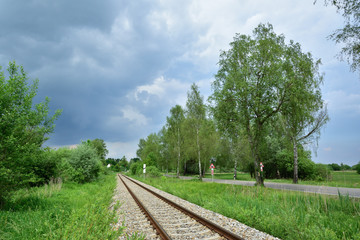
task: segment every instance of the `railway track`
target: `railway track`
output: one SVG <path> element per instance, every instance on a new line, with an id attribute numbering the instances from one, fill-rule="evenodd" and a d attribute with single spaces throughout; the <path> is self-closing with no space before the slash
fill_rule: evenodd
<path id="1" fill-rule="evenodd" d="M 147 188 L 141 184 L 125 176 L 119 174 L 118 177 L 146 217 L 152 227 L 155 231 L 155 236 L 151 232 L 149 238 L 172 239 L 234 239 L 238 240 L 243 238 L 210 221 L 195 213 Z"/>

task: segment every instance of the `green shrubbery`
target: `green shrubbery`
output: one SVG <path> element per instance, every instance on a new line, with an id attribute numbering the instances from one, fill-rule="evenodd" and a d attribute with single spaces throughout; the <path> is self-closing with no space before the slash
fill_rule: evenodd
<path id="1" fill-rule="evenodd" d="M 360 161 L 358 164 L 354 166 L 354 170 L 356 170 L 359 175 L 360 173 Z"/>
<path id="2" fill-rule="evenodd" d="M 100 167 L 101 162 L 99 157 L 96 152 L 94 148 L 87 144 L 83 143 L 73 150 L 71 154 L 69 159 L 69 163 L 73 169 L 71 176 L 71 180 L 76 182 L 81 183 L 89 182 L 95 179 L 99 175 Z"/>
<path id="3" fill-rule="evenodd" d="M 150 177 L 158 177 L 162 176 L 162 174 L 159 169 L 154 166 L 150 166 L 146 168 L 146 175 Z"/>
<path id="4" fill-rule="evenodd" d="M 36 95 L 38 84 L 37 79 L 30 83 L 26 73 L 23 68 L 14 62 L 10 62 L 6 74 L 0 70 L 0 184 L 0 207 L 11 192 L 24 187 L 37 186 L 42 184 L 48 181 L 50 177 L 54 174 L 56 163 L 48 160 L 42 153 L 41 145 L 47 140 L 49 134 L 54 130 L 54 122 L 62 111 L 56 111 L 52 117 L 49 113 L 49 100 L 47 97 L 42 103 L 34 104 L 33 99 Z"/>
<path id="5" fill-rule="evenodd" d="M 130 173 L 133 175 L 141 176 L 143 173 L 143 166 L 144 162 L 142 161 L 137 161 L 139 162 L 132 163 L 130 167 Z M 146 176 L 153 177 L 158 177 L 162 176 L 162 174 L 158 168 L 156 166 L 152 165 L 147 165 L 146 168 Z"/>

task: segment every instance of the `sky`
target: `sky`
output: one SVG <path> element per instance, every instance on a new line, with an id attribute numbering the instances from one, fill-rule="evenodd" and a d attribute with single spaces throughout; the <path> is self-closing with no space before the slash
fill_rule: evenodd
<path id="1" fill-rule="evenodd" d="M 349 71 L 349 65 L 336 57 L 342 47 L 327 38 L 334 30 L 343 26 L 345 19 L 331 6 L 324 6 L 323 1 L 305 0 L 198 0 L 173 1 L 169 0 L 135 1 L 125 0 L 61 1 L 39 0 L 0 0 L 0 64 L 5 71 L 9 62 L 14 60 L 25 69 L 30 79 L 39 79 L 39 89 L 35 101 L 40 102 L 47 96 L 51 99 L 50 110 L 63 109 L 62 115 L 56 122 L 55 130 L 46 144 L 51 147 L 72 146 L 83 140 L 100 138 L 105 140 L 109 152 L 108 157 L 120 158 L 125 155 L 128 159 L 136 156 L 137 145 L 140 139 L 160 130 L 165 123 L 171 107 L 177 104 L 185 106 L 187 93 L 192 83 L 197 83 L 205 101 L 212 92 L 211 84 L 217 71 L 220 51 L 229 49 L 229 45 L 236 33 L 251 35 L 253 30 L 260 23 L 272 23 L 276 34 L 284 34 L 287 42 L 293 40 L 301 44 L 303 52 L 311 52 L 314 58 L 323 61 L 319 72 L 324 73 L 323 97 L 328 107 L 330 121 L 323 129 L 316 148 L 311 147 L 314 161 L 320 163 L 341 163 L 353 165 L 360 161 L 360 75 Z"/>

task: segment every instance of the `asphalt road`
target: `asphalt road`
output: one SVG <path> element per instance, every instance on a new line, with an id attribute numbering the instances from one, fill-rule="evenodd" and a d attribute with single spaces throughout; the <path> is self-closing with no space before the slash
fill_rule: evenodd
<path id="1" fill-rule="evenodd" d="M 265 182 L 265 187 L 284 190 L 298 191 L 305 192 L 321 194 L 332 195 L 337 195 L 341 194 L 342 195 L 351 197 L 360 198 L 360 188 L 352 188 L 334 187 L 307 185 L 291 184 L 281 183 Z M 255 186 L 255 181 L 246 181 L 232 180 L 214 179 L 213 182 L 227 184 L 241 185 L 250 186 Z M 203 182 L 212 182 L 212 178 L 203 178 Z M 182 179 L 194 179 L 191 177 L 179 177 Z"/>

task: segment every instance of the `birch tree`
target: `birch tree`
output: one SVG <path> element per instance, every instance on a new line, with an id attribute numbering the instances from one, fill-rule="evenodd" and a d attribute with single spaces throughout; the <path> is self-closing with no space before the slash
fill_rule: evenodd
<path id="1" fill-rule="evenodd" d="M 282 109 L 280 119 L 284 124 L 285 131 L 290 139 L 293 146 L 294 162 L 294 168 L 293 183 L 298 183 L 298 144 L 316 140 L 319 136 L 321 127 L 329 120 L 326 107 L 322 99 L 320 86 L 323 81 L 323 77 L 318 70 L 321 63 L 320 60 L 313 60 L 311 53 L 302 53 L 300 45 L 291 41 L 287 49 L 287 53 L 289 61 L 286 65 L 289 72 L 288 77 L 292 83 L 292 89 L 289 93 Z"/>
<path id="2" fill-rule="evenodd" d="M 176 151 L 177 157 L 177 168 L 176 166 L 177 177 L 179 177 L 180 173 L 181 149 L 183 136 L 182 135 L 182 128 L 181 130 L 184 120 L 184 112 L 181 106 L 179 105 L 174 106 L 176 107 L 171 108 L 170 113 L 170 117 L 167 117 L 167 122 L 166 124 L 168 129 L 168 133 L 170 137 L 169 141 L 173 147 Z"/>
<path id="3" fill-rule="evenodd" d="M 236 34 L 234 41 L 230 43 L 230 49 L 227 51 L 222 51 L 220 55 L 219 66 L 218 72 L 215 76 L 213 87 L 214 92 L 212 96 L 216 107 L 222 107 L 226 109 L 221 116 L 229 120 L 232 125 L 237 125 L 245 130 L 250 145 L 252 157 L 254 161 L 255 175 L 257 184 L 263 185 L 264 181 L 263 177 L 260 173 L 260 160 L 259 147 L 264 138 L 264 128 L 284 107 L 284 103 L 289 100 L 289 95 L 294 89 L 294 76 L 299 75 L 297 68 L 293 66 L 293 62 L 297 61 L 298 55 L 288 53 L 289 46 L 285 42 L 285 37 L 274 32 L 271 24 L 260 24 L 253 32 L 253 36 Z"/>
<path id="4" fill-rule="evenodd" d="M 197 85 L 195 83 L 191 85 L 191 88 L 187 95 L 186 110 L 186 114 L 189 124 L 194 132 L 195 130 L 196 142 L 196 148 L 198 161 L 199 173 L 199 178 L 202 179 L 201 159 L 200 138 L 200 131 L 204 121 L 205 117 L 205 106 L 203 101 L 203 97 L 201 96 Z"/>

